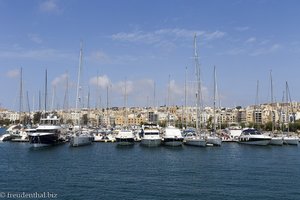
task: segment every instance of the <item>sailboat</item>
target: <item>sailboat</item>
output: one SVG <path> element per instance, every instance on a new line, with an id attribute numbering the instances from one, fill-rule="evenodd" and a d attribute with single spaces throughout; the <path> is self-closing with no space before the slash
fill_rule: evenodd
<path id="1" fill-rule="evenodd" d="M 167 127 L 166 126 L 163 130 L 162 137 L 162 141 L 163 145 L 168 146 L 177 147 L 182 146 L 184 137 L 183 139 L 180 129 L 176 127 L 173 125 L 174 123 L 171 124 L 170 114 L 169 110 L 170 104 L 170 76 L 169 74 L 168 88 L 168 92 L 167 109 L 167 118 L 168 122 Z"/>
<path id="2" fill-rule="evenodd" d="M 207 137 L 207 144 L 209 144 L 215 146 L 221 146 L 222 141 L 221 138 L 219 138 L 216 134 L 216 69 L 214 65 L 214 95 L 213 112 L 213 129 L 210 135 L 208 136 Z"/>
<path id="3" fill-rule="evenodd" d="M 294 135 L 291 133 L 290 132 L 289 125 L 290 121 L 289 110 L 290 103 L 291 101 L 289 89 L 288 83 L 286 80 L 286 116 L 287 128 L 287 132 L 283 133 L 286 135 L 283 138 L 283 143 L 289 145 L 298 145 L 299 141 L 299 137 Z"/>
<path id="4" fill-rule="evenodd" d="M 77 113 L 78 117 L 78 121 L 77 119 L 78 124 L 78 128 L 74 127 L 73 134 L 70 139 L 70 146 L 72 147 L 76 147 L 86 145 L 88 145 L 92 143 L 94 139 L 93 135 L 87 130 L 83 130 L 81 126 L 81 122 L 80 112 Z M 75 107 L 76 113 L 78 110 L 78 103 L 80 103 L 80 81 L 82 66 L 82 44 L 81 44 L 79 60 L 78 76 L 77 85 L 76 105 L 76 109 Z"/>
<path id="5" fill-rule="evenodd" d="M 126 79 L 125 81 L 125 93 L 124 97 L 125 111 L 125 125 L 122 130 L 120 130 L 115 138 L 116 138 L 117 145 L 122 146 L 134 145 L 134 139 L 135 137 L 132 130 L 128 129 L 128 123 L 127 106 L 127 96 Z"/>
<path id="6" fill-rule="evenodd" d="M 270 75 L 271 89 L 271 117 L 272 127 L 271 138 L 272 136 L 270 143 L 268 144 L 272 145 L 276 145 L 280 146 L 283 145 L 283 138 L 281 134 L 281 136 L 273 134 L 275 133 L 275 122 L 274 124 L 275 117 L 273 109 L 273 84 L 272 75 L 272 71 L 270 71 Z"/>
<path id="7" fill-rule="evenodd" d="M 197 146 L 201 147 L 205 147 L 207 143 L 206 138 L 201 135 L 200 130 L 199 124 L 200 116 L 200 100 L 201 90 L 200 71 L 200 66 L 198 58 L 197 45 L 196 46 L 197 41 L 196 34 L 194 36 L 194 57 L 195 61 L 196 77 L 197 88 L 196 99 L 196 112 L 197 116 L 196 123 L 196 130 L 194 133 L 193 131 L 186 133 L 186 135 L 184 139 L 184 143 L 187 145 Z"/>

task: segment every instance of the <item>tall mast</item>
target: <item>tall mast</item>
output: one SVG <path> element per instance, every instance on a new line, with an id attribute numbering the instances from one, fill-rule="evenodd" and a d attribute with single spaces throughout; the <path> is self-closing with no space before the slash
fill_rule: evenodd
<path id="1" fill-rule="evenodd" d="M 127 79 L 125 76 L 125 91 L 124 100 L 125 114 L 125 123 L 126 129 L 128 125 L 128 121 L 127 106 Z"/>
<path id="2" fill-rule="evenodd" d="M 184 114 L 185 124 L 185 128 L 187 128 L 187 110 L 186 112 L 187 106 L 187 66 L 185 69 L 185 92 L 184 105 L 185 103 Z"/>
<path id="3" fill-rule="evenodd" d="M 287 129 L 288 134 L 289 132 L 289 120 L 290 122 L 289 117 L 289 106 L 288 91 L 288 83 L 286 80 L 286 93 L 285 91 L 286 95 L 285 93 L 286 97 L 286 115 Z"/>
<path id="4" fill-rule="evenodd" d="M 30 107 L 29 98 L 28 91 L 26 91 L 27 104 L 29 117 L 27 120 L 27 124 L 29 122 L 31 125 L 30 112 Z M 29 121 L 28 122 L 28 120 L 29 120 Z"/>
<path id="5" fill-rule="evenodd" d="M 170 103 L 170 75 L 169 73 L 168 84 L 168 91 L 167 102 L 167 106 L 168 120 L 168 126 L 170 126 L 170 115 L 169 111 Z"/>
<path id="6" fill-rule="evenodd" d="M 42 106 L 41 99 L 41 91 L 39 90 L 38 104 L 38 109 L 40 113 L 41 111 L 41 104 Z"/>
<path id="7" fill-rule="evenodd" d="M 153 85 L 153 108 L 157 107 L 156 106 L 156 84 L 154 80 Z"/>
<path id="8" fill-rule="evenodd" d="M 197 48 L 197 37 L 195 33 L 194 38 L 194 56 L 195 62 L 196 80 L 197 85 L 196 100 L 196 109 L 197 115 L 196 124 L 196 128 L 199 132 L 200 125 L 199 127 L 200 113 L 200 108 L 199 110 L 200 104 L 201 87 L 200 76 L 200 67 L 198 55 Z"/>
<path id="9" fill-rule="evenodd" d="M 216 129 L 216 68 L 214 65 L 214 94 L 213 109 L 213 130 L 215 133 Z"/>
<path id="10" fill-rule="evenodd" d="M 109 109 L 109 85 L 107 85 L 107 92 L 106 96 L 107 94 L 106 98 L 107 96 L 106 103 L 107 117 L 107 126 L 108 128 L 110 124 Z"/>
<path id="11" fill-rule="evenodd" d="M 20 87 L 19 102 L 19 123 L 21 123 L 21 116 L 23 109 L 23 83 L 21 82 L 23 82 L 22 78 L 23 80 L 22 70 L 22 66 L 20 69 Z"/>
<path id="12" fill-rule="evenodd" d="M 273 98 L 273 83 L 272 74 L 272 70 L 270 70 L 270 78 L 271 84 L 270 82 L 271 86 L 271 115 L 272 129 L 272 133 L 274 133 L 275 128 L 274 117 L 275 119 L 273 108 L 274 99 Z"/>
<path id="13" fill-rule="evenodd" d="M 46 68 L 45 75 L 45 92 L 44 107 L 45 116 L 46 118 L 47 104 L 47 70 Z"/>
<path id="14" fill-rule="evenodd" d="M 80 89 L 81 91 L 80 86 L 81 88 L 80 82 L 81 84 L 80 80 L 82 68 L 82 41 L 80 47 L 79 62 L 78 72 L 77 85 L 77 90 L 76 99 L 75 108 L 77 112 L 78 106 L 78 105 L 80 102 Z"/>

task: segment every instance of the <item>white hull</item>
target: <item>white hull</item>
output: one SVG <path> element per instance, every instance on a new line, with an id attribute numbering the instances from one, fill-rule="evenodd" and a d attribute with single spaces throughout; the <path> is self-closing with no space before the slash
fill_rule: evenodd
<path id="1" fill-rule="evenodd" d="M 283 140 L 283 144 L 292 145 L 298 145 L 299 143 L 299 138 L 297 137 L 284 137 Z"/>
<path id="2" fill-rule="evenodd" d="M 161 144 L 161 139 L 145 139 L 145 138 L 141 140 L 141 144 L 144 146 L 153 147 L 162 145 Z"/>
<path id="3" fill-rule="evenodd" d="M 168 139 L 168 140 L 167 142 L 165 138 L 164 141 L 164 145 L 169 146 L 175 147 L 176 146 L 182 146 L 183 142 L 183 140 L 176 140 Z"/>
<path id="4" fill-rule="evenodd" d="M 134 135 L 132 131 L 130 130 L 121 130 L 118 134 L 115 139 L 116 139 L 117 145 L 123 146 L 134 145 Z"/>
<path id="5" fill-rule="evenodd" d="M 252 145 L 265 146 L 269 144 L 271 140 L 261 140 L 257 141 L 249 141 L 241 142 L 241 141 L 238 143 Z"/>
<path id="6" fill-rule="evenodd" d="M 185 144 L 187 145 L 196 146 L 205 147 L 207 143 L 206 144 L 206 140 L 202 139 L 190 138 L 186 138 L 185 140 Z"/>
<path id="7" fill-rule="evenodd" d="M 222 140 L 219 138 L 215 136 L 208 136 L 207 140 L 207 144 L 213 145 L 216 146 L 221 146 Z"/>
<path id="8" fill-rule="evenodd" d="M 91 136 L 82 136 L 78 135 L 80 136 L 73 136 L 70 141 L 70 146 L 76 147 L 79 146 L 88 145 L 92 143 L 93 139 Z"/>
<path id="9" fill-rule="evenodd" d="M 271 142 L 270 140 L 270 145 L 276 145 L 280 146 L 283 145 L 283 138 L 281 137 L 272 137 Z"/>

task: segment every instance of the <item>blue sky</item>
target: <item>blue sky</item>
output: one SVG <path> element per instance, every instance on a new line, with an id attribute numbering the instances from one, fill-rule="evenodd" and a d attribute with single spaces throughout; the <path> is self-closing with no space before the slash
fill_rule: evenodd
<path id="1" fill-rule="evenodd" d="M 274 99 L 281 101 L 286 80 L 288 81 L 292 100 L 299 101 L 300 49 L 299 11 L 300 2 L 296 0 L 227 0 L 184 0 L 124 0 L 90 1 L 76 0 L 71 1 L 61 0 L 33 0 L 29 1 L 9 0 L 0 0 L 0 85 L 1 91 L 0 102 L 2 107 L 18 110 L 19 83 L 19 69 L 23 68 L 24 97 L 28 90 L 30 108 L 37 108 L 39 90 L 44 94 L 44 72 L 48 70 L 48 79 L 49 107 L 63 107 L 66 82 L 66 77 L 69 77 L 69 105 L 74 108 L 80 44 L 83 40 L 83 53 L 82 98 L 87 105 L 87 91 L 90 90 L 90 106 L 106 106 L 106 89 L 109 84 L 109 106 L 124 106 L 124 83 L 126 79 L 129 106 L 140 106 L 153 105 L 155 82 L 156 104 L 162 105 L 166 103 L 169 79 L 170 74 L 170 104 L 184 105 L 184 96 L 185 69 L 187 66 L 187 74 L 189 93 L 188 104 L 193 105 L 194 62 L 193 57 L 193 36 L 196 32 L 201 65 L 204 105 L 212 105 L 213 83 L 213 65 L 217 68 L 218 87 L 221 105 L 230 107 L 240 105 L 245 106 L 255 103 L 257 79 L 259 82 L 259 103 L 270 101 L 270 82 L 269 74 L 272 69 L 274 86 Z M 52 98 L 54 85 L 56 96 Z M 23 101 L 25 111 L 27 102 Z M 102 101 L 96 100 L 99 95 Z"/>

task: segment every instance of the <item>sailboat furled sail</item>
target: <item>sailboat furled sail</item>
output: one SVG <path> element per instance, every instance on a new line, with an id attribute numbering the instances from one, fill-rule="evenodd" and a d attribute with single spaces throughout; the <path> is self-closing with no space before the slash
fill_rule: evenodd
<path id="1" fill-rule="evenodd" d="M 199 124 L 200 116 L 200 108 L 201 88 L 200 71 L 199 56 L 198 58 L 197 43 L 197 37 L 195 33 L 194 38 L 194 57 L 195 61 L 196 81 L 197 86 L 196 99 L 196 111 L 197 115 L 196 124 L 196 129 L 195 131 L 191 130 L 186 130 L 185 133 L 184 143 L 187 145 L 205 147 L 207 142 L 204 136 L 202 134 L 201 136 L 200 122 Z"/>
<path id="2" fill-rule="evenodd" d="M 80 103 L 80 95 L 81 81 L 82 63 L 82 44 L 81 44 L 79 60 L 78 76 L 77 85 L 76 98 L 76 102 L 75 107 L 76 105 L 76 111 L 78 119 L 76 120 L 77 122 L 77 127 L 73 129 L 73 134 L 71 137 L 70 142 L 70 146 L 75 147 L 80 146 L 87 145 L 91 144 L 94 139 L 94 138 L 90 133 L 88 130 L 83 130 L 81 126 L 81 121 L 80 112 L 78 112 L 78 107 Z"/>

